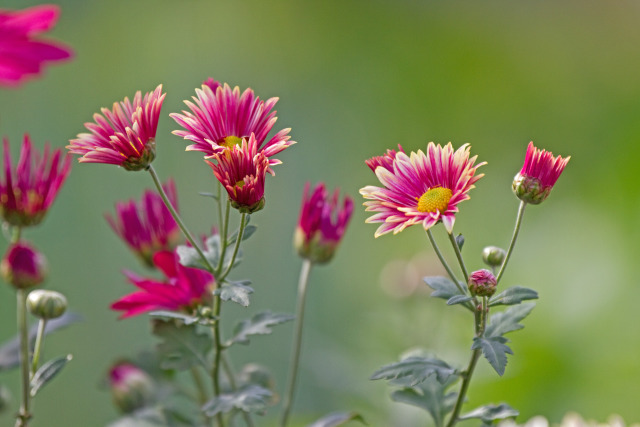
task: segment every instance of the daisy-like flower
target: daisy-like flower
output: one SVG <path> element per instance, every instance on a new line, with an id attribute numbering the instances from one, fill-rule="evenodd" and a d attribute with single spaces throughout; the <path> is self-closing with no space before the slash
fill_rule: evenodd
<path id="1" fill-rule="evenodd" d="M 545 150 L 541 150 L 536 148 L 531 141 L 528 146 L 523 166 L 520 172 L 516 175 L 512 184 L 512 188 L 517 197 L 524 202 L 532 204 L 540 204 L 547 198 L 556 182 L 570 159 L 570 156 L 563 158 L 560 156 L 554 157 L 552 153 Z"/>
<path id="2" fill-rule="evenodd" d="M 166 277 L 166 281 L 161 281 L 151 278 L 144 278 L 128 271 L 124 272 L 130 282 L 140 290 L 125 296 L 111 305 L 111 309 L 124 312 L 120 318 L 131 317 L 146 312 L 157 310 L 182 311 L 188 313 L 207 300 L 210 295 L 214 285 L 214 277 L 206 271 L 182 266 L 179 262 L 179 256 L 174 252 L 162 251 L 156 253 L 153 257 L 153 262 L 156 267 L 163 272 Z"/>
<path id="3" fill-rule="evenodd" d="M 381 166 L 390 171 L 393 171 L 393 162 L 396 156 L 397 152 L 389 148 L 384 155 L 378 156 L 373 157 L 365 161 L 365 162 L 375 174 L 376 167 Z M 398 152 L 404 153 L 404 151 L 400 145 L 398 145 Z"/>
<path id="4" fill-rule="evenodd" d="M 365 221 L 371 223 L 382 223 L 375 233 L 375 238 L 391 231 L 396 234 L 409 226 L 421 222 L 426 231 L 441 220 L 448 233 L 452 233 L 458 204 L 469 198 L 468 191 L 474 187 L 474 183 L 484 175 L 476 173 L 476 169 L 486 163 L 474 164 L 477 156 L 469 158 L 470 148 L 467 143 L 454 152 L 451 142 L 443 147 L 430 142 L 426 154 L 422 151 L 411 152 L 409 156 L 403 152 L 396 153 L 391 170 L 384 167 L 377 167 L 374 172 L 384 187 L 366 186 L 359 191 L 368 201 L 364 203 L 367 211 L 376 212 Z"/>
<path id="5" fill-rule="evenodd" d="M 64 45 L 40 39 L 36 36 L 53 28 L 59 16 L 59 7 L 52 5 L 42 5 L 16 11 L 0 10 L 0 85 L 11 86 L 17 86 L 29 78 L 38 75 L 42 72 L 45 63 L 69 59 L 72 55 L 71 50 Z"/>
<path id="6" fill-rule="evenodd" d="M 309 195 L 310 185 L 307 181 L 304 190 L 298 225 L 294 237 L 294 246 L 301 257 L 308 259 L 315 263 L 327 263 L 333 256 L 335 251 L 343 236 L 353 211 L 353 200 L 345 195 L 341 206 L 339 206 L 339 193 L 338 189 L 330 197 L 323 183 L 319 183 Z"/>
<path id="7" fill-rule="evenodd" d="M 13 166 L 8 139 L 3 139 L 4 153 L 4 182 L 0 177 L 0 213 L 3 219 L 11 225 L 24 227 L 39 224 L 54 201 L 57 194 L 69 173 L 71 168 L 71 157 L 62 155 L 61 149 L 55 149 L 52 154 L 47 143 L 42 154 L 32 147 L 29 135 L 25 133 L 16 169 Z"/>
<path id="8" fill-rule="evenodd" d="M 195 143 L 187 146 L 187 151 L 201 151 L 208 156 L 221 153 L 226 149 L 241 144 L 241 139 L 247 139 L 253 133 L 258 145 L 258 150 L 268 158 L 270 166 L 280 164 L 281 160 L 270 158 L 296 142 L 290 140 L 289 128 L 280 130 L 270 140 L 266 140 L 269 133 L 277 120 L 276 111 L 272 110 L 279 98 L 274 97 L 262 102 L 254 93 L 252 89 L 247 89 L 241 94 L 237 86 L 232 89 L 225 82 L 224 86 L 211 78 L 203 83 L 201 89 L 196 89 L 196 97 L 192 97 L 194 102 L 185 101 L 191 112 L 182 110 L 182 114 L 174 113 L 169 115 L 186 130 L 175 130 L 174 134 Z"/>
<path id="9" fill-rule="evenodd" d="M 265 177 L 269 167 L 269 161 L 264 153 L 258 150 L 256 138 L 252 133 L 248 140 L 243 139 L 240 145 L 235 145 L 219 153 L 215 153 L 210 157 L 216 160 L 216 163 L 207 161 L 217 179 L 221 182 L 228 194 L 232 206 L 243 213 L 253 213 L 263 208 L 265 203 L 264 195 Z"/>
<path id="10" fill-rule="evenodd" d="M 72 140 L 67 147 L 71 153 L 81 155 L 79 162 L 115 164 L 121 166 L 127 170 L 136 171 L 146 169 L 155 158 L 155 138 L 162 104 L 166 94 L 162 94 L 162 85 L 159 85 L 152 93 L 146 93 L 143 97 L 140 91 L 136 92 L 132 102 L 127 97 L 121 102 L 113 104 L 112 110 L 101 108 L 102 115 L 97 113 L 93 117 L 95 123 L 85 123 L 85 127 L 91 132 L 78 134 L 77 138 Z"/>
<path id="11" fill-rule="evenodd" d="M 153 267 L 153 255 L 160 251 L 172 251 L 179 241 L 180 233 L 178 226 L 165 205 L 160 195 L 156 191 L 146 190 L 139 202 L 132 200 L 116 203 L 116 217 L 105 213 L 105 218 L 114 231 L 147 266 Z M 177 209 L 177 194 L 174 180 L 169 180 L 163 187 L 171 204 Z"/>

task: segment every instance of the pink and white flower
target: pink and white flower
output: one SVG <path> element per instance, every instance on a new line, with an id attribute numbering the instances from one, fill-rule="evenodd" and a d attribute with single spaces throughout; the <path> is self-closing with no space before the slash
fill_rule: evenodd
<path id="1" fill-rule="evenodd" d="M 393 171 L 393 162 L 395 158 L 397 153 L 401 152 L 405 153 L 401 146 L 402 145 L 398 145 L 398 152 L 394 150 L 388 149 L 386 153 L 380 156 L 375 156 L 365 161 L 365 162 L 375 174 L 375 172 L 377 167 L 381 166 L 385 168 L 390 171 Z"/>
<path id="2" fill-rule="evenodd" d="M 536 148 L 531 141 L 528 146 L 523 166 L 521 170 L 515 177 L 512 186 L 514 192 L 519 199 L 527 203 L 534 204 L 538 204 L 542 202 L 547 198 L 556 182 L 570 159 L 570 156 L 563 158 L 560 156 L 554 157 L 552 153 L 545 150 L 541 150 Z"/>

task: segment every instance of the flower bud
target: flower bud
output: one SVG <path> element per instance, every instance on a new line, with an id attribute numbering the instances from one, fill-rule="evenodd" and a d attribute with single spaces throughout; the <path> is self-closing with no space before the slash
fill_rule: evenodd
<path id="1" fill-rule="evenodd" d="M 26 305 L 32 315 L 45 320 L 58 318 L 64 314 L 67 308 L 67 300 L 64 295 L 58 292 L 49 290 L 38 289 L 30 292 L 27 298 Z"/>
<path id="2" fill-rule="evenodd" d="M 485 264 L 492 267 L 497 267 L 502 265 L 506 256 L 506 251 L 501 248 L 494 246 L 488 246 L 483 249 L 482 253 L 482 257 Z"/>
<path id="3" fill-rule="evenodd" d="M 512 189 L 517 197 L 524 202 L 536 205 L 542 203 L 547 198 L 551 191 L 552 187 L 545 187 L 538 178 L 524 175 L 518 173 L 514 178 L 512 185 Z"/>
<path id="4" fill-rule="evenodd" d="M 490 271 L 485 269 L 481 269 L 472 273 L 469 278 L 468 287 L 470 291 L 473 296 L 489 297 L 493 295 L 496 291 L 497 283 L 495 276 Z"/>
<path id="5" fill-rule="evenodd" d="M 43 282 L 46 275 L 47 265 L 45 257 L 41 254 L 33 249 L 27 244 L 19 242 L 11 246 L 0 263 L 0 273 L 5 281 L 11 284 L 17 289 L 25 289 L 36 286 Z"/>
<path id="6" fill-rule="evenodd" d="M 536 148 L 531 141 L 527 149 L 523 166 L 521 170 L 515 177 L 512 184 L 512 188 L 515 194 L 521 201 L 531 204 L 540 204 L 548 197 L 553 187 L 569 161 L 570 157 L 555 156 L 550 152 Z"/>
<path id="7" fill-rule="evenodd" d="M 131 363 L 123 362 L 117 364 L 112 367 L 109 373 L 109 381 L 111 388 L 112 395 L 115 406 L 123 413 L 129 413 L 146 406 L 154 401 L 154 388 L 153 379 L 144 371 Z"/>

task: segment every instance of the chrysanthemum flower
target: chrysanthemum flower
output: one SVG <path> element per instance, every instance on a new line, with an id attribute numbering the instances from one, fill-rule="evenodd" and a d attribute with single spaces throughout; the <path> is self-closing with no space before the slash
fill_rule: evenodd
<path id="1" fill-rule="evenodd" d="M 200 304 L 207 302 L 214 284 L 214 277 L 209 273 L 203 270 L 185 267 L 180 264 L 178 255 L 173 252 L 163 251 L 156 253 L 153 257 L 153 262 L 156 267 L 163 272 L 166 277 L 166 281 L 161 281 L 151 278 L 144 278 L 125 270 L 128 280 L 140 290 L 125 296 L 111 305 L 112 310 L 125 311 L 121 318 L 125 318 L 155 310 L 183 311 L 189 313 Z"/>
<path id="2" fill-rule="evenodd" d="M 490 297 L 495 293 L 497 285 L 496 277 L 494 275 L 490 270 L 482 269 L 473 272 L 469 275 L 468 288 L 473 296 Z"/>
<path id="3" fill-rule="evenodd" d="M 541 150 L 536 148 L 531 141 L 528 146 L 523 166 L 521 170 L 515 177 L 512 186 L 514 192 L 519 199 L 527 203 L 534 204 L 538 204 L 542 202 L 547 198 L 556 182 L 570 159 L 570 156 L 563 158 L 560 156 L 554 157 L 552 153 L 545 150 Z"/>
<path id="4" fill-rule="evenodd" d="M 59 13 L 59 7 L 52 5 L 42 5 L 16 11 L 0 10 L 0 85 L 16 86 L 24 82 L 27 78 L 35 76 L 41 73 L 45 63 L 69 59 L 72 55 L 71 49 L 61 44 L 36 38 L 40 34 L 51 29 L 55 26 Z"/>
<path id="5" fill-rule="evenodd" d="M 265 177 L 270 163 L 264 153 L 258 151 L 256 139 L 252 133 L 248 140 L 243 139 L 240 145 L 235 145 L 218 153 L 214 153 L 210 158 L 215 159 L 216 163 L 207 161 L 216 177 L 222 184 L 226 190 L 233 207 L 244 213 L 253 213 L 263 208 L 265 202 L 264 197 Z"/>
<path id="6" fill-rule="evenodd" d="M 330 197 L 323 183 L 319 183 L 309 195 L 310 185 L 307 181 L 305 187 L 301 207 L 298 225 L 294 237 L 294 245 L 300 255 L 316 263 L 326 263 L 332 258 L 335 251 L 342 238 L 353 211 L 353 200 L 346 195 L 340 207 L 338 203 L 339 195 L 338 189 Z"/>
<path id="7" fill-rule="evenodd" d="M 166 94 L 162 94 L 162 85 L 158 85 L 154 92 L 146 93 L 143 98 L 140 91 L 136 92 L 132 103 L 126 96 L 123 102 L 113 104 L 112 110 L 105 108 L 100 109 L 103 115 L 97 113 L 93 116 L 95 123 L 85 123 L 85 127 L 92 133 L 79 133 L 77 138 L 72 140 L 67 147 L 71 153 L 82 155 L 79 162 L 104 163 L 118 165 L 128 170 L 136 171 L 146 169 L 155 157 L 155 138 L 162 104 Z"/>
<path id="8" fill-rule="evenodd" d="M 5 255 L 0 263 L 0 272 L 4 280 L 12 285 L 17 289 L 27 289 L 41 284 L 44 280 L 48 269 L 46 260 L 44 256 L 25 242 L 17 242 L 9 247 Z"/>
<path id="9" fill-rule="evenodd" d="M 468 192 L 484 174 L 475 175 L 477 168 L 485 163 L 474 165 L 477 155 L 469 159 L 469 145 L 465 144 L 454 152 L 451 143 L 443 147 L 430 142 L 426 154 L 421 150 L 408 156 L 403 152 L 398 152 L 393 160 L 392 169 L 378 166 L 374 172 L 384 187 L 366 186 L 359 191 L 368 201 L 364 203 L 367 211 L 377 212 L 367 219 L 368 223 L 382 223 L 375 233 L 375 238 L 391 231 L 395 234 L 414 224 L 421 222 L 425 231 L 441 220 L 448 233 L 452 233 L 458 203 L 468 199 Z"/>
<path id="10" fill-rule="evenodd" d="M 119 410 L 124 413 L 131 413 L 153 402 L 155 398 L 155 385 L 151 376 L 146 372 L 135 365 L 125 361 L 121 361 L 112 366 L 109 372 L 109 383 L 114 403 Z"/>
<path id="11" fill-rule="evenodd" d="M 133 200 L 116 203 L 116 217 L 105 214 L 106 219 L 114 231 L 147 266 L 153 267 L 152 257 L 155 253 L 161 251 L 172 251 L 179 241 L 180 233 L 178 226 L 165 205 L 160 195 L 156 191 L 146 190 L 140 202 Z M 174 180 L 169 180 L 163 187 L 171 204 L 177 209 L 177 194 Z"/>
<path id="12" fill-rule="evenodd" d="M 255 96 L 253 90 L 247 89 L 241 94 L 237 86 L 232 89 L 226 84 L 222 85 L 211 78 L 203 83 L 201 89 L 196 89 L 196 97 L 192 97 L 194 102 L 184 101 L 191 111 L 182 111 L 182 114 L 174 113 L 169 115 L 186 130 L 175 130 L 174 134 L 194 142 L 187 147 L 188 151 L 200 151 L 209 156 L 220 153 L 226 149 L 241 144 L 241 139 L 247 139 L 253 133 L 258 145 L 258 151 L 263 152 L 268 159 L 270 166 L 280 164 L 281 160 L 270 158 L 296 142 L 289 139 L 290 128 L 279 130 L 269 141 L 265 140 L 277 120 L 276 111 L 271 111 L 279 99 L 275 97 L 270 98 L 266 102 Z"/>
<path id="13" fill-rule="evenodd" d="M 69 173 L 71 168 L 71 159 L 68 155 L 63 158 L 61 150 L 56 148 L 51 155 L 48 144 L 46 144 L 42 155 L 32 147 L 30 137 L 25 133 L 16 169 L 14 169 L 7 138 L 3 139 L 4 153 L 4 181 L 0 180 L 0 213 L 5 221 L 14 226 L 27 226 L 36 225 L 41 222 Z"/>
<path id="14" fill-rule="evenodd" d="M 375 173 L 376 167 L 381 166 L 392 172 L 393 170 L 393 162 L 396 156 L 397 152 L 389 148 L 384 155 L 372 157 L 364 162 L 371 168 L 371 170 Z M 398 152 L 404 153 L 404 151 L 400 145 L 398 145 Z"/>

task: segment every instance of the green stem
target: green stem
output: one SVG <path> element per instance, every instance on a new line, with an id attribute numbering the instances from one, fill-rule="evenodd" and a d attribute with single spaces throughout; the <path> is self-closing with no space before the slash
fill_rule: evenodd
<path id="1" fill-rule="evenodd" d="M 225 279 L 233 267 L 243 236 L 246 225 L 246 219 L 248 214 L 242 212 L 241 218 L 240 225 L 237 238 L 235 244 L 231 259 L 225 270 L 216 281 L 220 284 Z M 223 249 L 226 245 L 226 242 L 223 246 Z"/>
<path id="2" fill-rule="evenodd" d="M 216 266 L 215 274 L 219 275 L 222 270 L 227 248 L 228 246 L 227 244 L 229 219 L 230 209 L 230 202 L 231 201 L 227 200 L 225 214 L 223 218 L 221 215 L 221 228 L 220 233 L 221 249 L 220 256 L 217 267 Z"/>
<path id="3" fill-rule="evenodd" d="M 504 260 L 497 276 L 496 277 L 496 281 L 498 285 L 504 273 L 507 264 L 509 260 L 517 239 L 519 232 L 522 220 L 527 203 L 521 200 L 519 207 L 515 226 L 511 241 Z"/>
<path id="4" fill-rule="evenodd" d="M 283 405 L 283 411 L 280 424 L 280 427 L 286 427 L 292 406 L 297 377 L 301 346 L 303 322 L 304 318 L 305 300 L 309 275 L 312 265 L 311 260 L 305 259 L 303 262 L 300 274 L 298 288 L 298 294 L 295 324 L 296 322 L 289 375 L 289 379 Z"/>
<path id="5" fill-rule="evenodd" d="M 196 366 L 191 366 L 190 371 L 193 380 L 197 390 L 198 400 L 201 406 L 205 404 L 208 401 L 207 394 L 203 380 L 200 372 Z"/>
<path id="6" fill-rule="evenodd" d="M 44 340 L 44 332 L 46 325 L 46 319 L 40 319 L 39 321 L 36 338 L 32 360 L 31 375 L 32 377 L 37 370 L 39 362 L 40 354 L 41 354 Z"/>
<path id="7" fill-rule="evenodd" d="M 461 254 L 460 249 L 452 233 L 447 233 L 450 241 L 453 247 L 460 266 L 465 280 L 465 283 L 468 283 L 469 279 L 469 276 Z"/>
<path id="8" fill-rule="evenodd" d="M 27 427 L 29 419 L 31 418 L 30 407 L 30 381 L 29 360 L 28 329 L 26 311 L 26 300 L 27 292 L 23 289 L 17 289 L 17 315 L 18 333 L 20 337 L 20 360 L 22 391 L 22 402 L 19 412 L 17 416 L 16 427 Z"/>

